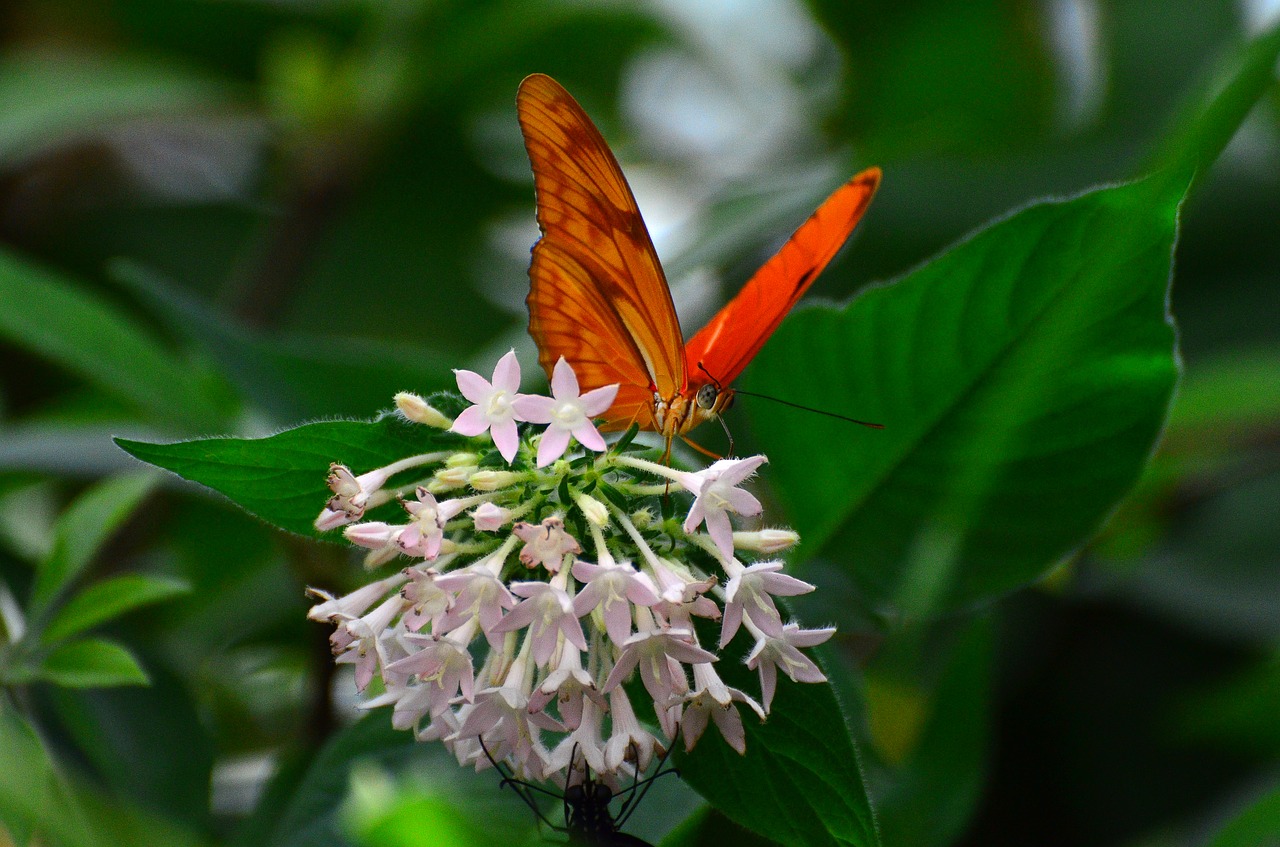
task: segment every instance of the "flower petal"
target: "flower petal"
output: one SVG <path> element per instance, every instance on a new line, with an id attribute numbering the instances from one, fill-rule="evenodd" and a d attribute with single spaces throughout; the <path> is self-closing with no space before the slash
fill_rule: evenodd
<path id="1" fill-rule="evenodd" d="M 572 367 L 562 355 L 554 367 L 551 381 L 552 395 L 557 400 L 577 399 L 580 394 L 579 384 L 575 373 Z"/>
<path id="2" fill-rule="evenodd" d="M 498 421 L 491 424 L 491 433 L 494 443 L 506 462 L 511 463 L 515 456 L 519 445 L 518 430 L 515 420 L 509 419 Z"/>
<path id="3" fill-rule="evenodd" d="M 518 419 L 537 424 L 550 424 L 553 418 L 553 412 L 556 401 L 551 398 L 538 395 L 532 395 L 518 394 L 512 402 L 512 409 Z"/>
<path id="4" fill-rule="evenodd" d="M 462 369 L 455 369 L 454 371 L 458 387 L 465 398 L 474 404 L 481 404 L 485 402 L 492 390 L 491 384 L 481 376 L 473 371 Z"/>
<path id="5" fill-rule="evenodd" d="M 519 362 L 513 349 L 500 358 L 494 369 L 492 385 L 494 389 L 505 390 L 513 394 L 519 391 L 521 379 L 521 372 Z"/>
<path id="6" fill-rule="evenodd" d="M 478 436 L 490 428 L 490 422 L 479 405 L 473 405 L 464 410 L 457 418 L 451 426 L 449 431 L 462 435 L 470 437 Z"/>
<path id="7" fill-rule="evenodd" d="M 619 386 L 615 384 L 593 389 L 580 397 L 585 413 L 588 417 L 598 417 L 611 407 L 619 391 Z"/>
<path id="8" fill-rule="evenodd" d="M 607 445 L 592 423 L 588 420 L 573 429 L 572 434 L 582 446 L 597 452 L 602 452 L 607 449 Z"/>
<path id="9" fill-rule="evenodd" d="M 536 465 L 540 468 L 550 464 L 562 456 L 569 444 L 570 438 L 570 432 L 556 427 L 550 427 L 541 438 L 538 451 Z"/>

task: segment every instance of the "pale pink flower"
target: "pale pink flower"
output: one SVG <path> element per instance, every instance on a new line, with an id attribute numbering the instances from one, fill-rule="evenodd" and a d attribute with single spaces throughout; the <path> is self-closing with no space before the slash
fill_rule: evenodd
<path id="1" fill-rule="evenodd" d="M 597 773 L 605 773 L 604 744 L 601 737 L 602 709 L 592 699 L 583 702 L 583 709 L 580 722 L 575 729 L 555 746 L 546 764 L 546 773 L 565 771 L 579 760 L 585 761 L 588 767 Z"/>
<path id="2" fill-rule="evenodd" d="M 682 575 L 673 567 L 659 559 L 652 567 L 660 592 L 661 602 L 654 607 L 654 612 L 672 625 L 691 628 L 691 616 L 719 619 L 722 613 L 716 602 L 704 593 L 717 584 L 714 576 L 698 581 L 687 575 Z"/>
<path id="3" fill-rule="evenodd" d="M 404 600 L 398 594 L 390 597 L 368 614 L 360 618 L 346 621 L 340 625 L 330 640 L 336 656 L 335 662 L 339 664 L 355 664 L 357 690 L 363 691 L 372 679 L 375 671 L 380 665 L 384 665 L 381 640 L 394 619 L 403 608 Z"/>
<path id="4" fill-rule="evenodd" d="M 551 573 L 559 572 L 565 555 L 581 553 L 581 548 L 577 540 L 565 531 L 563 520 L 556 515 L 545 519 L 539 524 L 520 522 L 513 527 L 513 534 L 525 543 L 519 554 L 520 561 L 530 568 L 541 565 Z"/>
<path id="5" fill-rule="evenodd" d="M 590 419 L 603 414 L 613 403 L 618 391 L 619 385 L 604 386 L 581 394 L 577 377 L 568 362 L 562 356 L 554 367 L 551 382 L 552 398 L 530 395 L 519 395 L 514 402 L 515 413 L 522 419 L 532 423 L 549 425 L 540 441 L 537 456 L 537 467 L 544 467 L 559 458 L 569 446 L 571 436 L 585 448 L 599 452 L 606 450 L 606 444 Z"/>
<path id="6" fill-rule="evenodd" d="M 709 664 L 694 664 L 695 689 L 684 698 L 684 713 L 681 725 L 685 737 L 686 751 L 691 750 L 705 730 L 709 719 L 713 720 L 728 744 L 740 754 L 745 754 L 745 732 L 741 717 L 733 702 L 743 702 L 755 711 L 760 720 L 764 720 L 766 714 L 756 702 L 742 691 L 726 686 Z"/>
<path id="7" fill-rule="evenodd" d="M 557 702 L 557 709 L 561 722 L 570 729 L 578 727 L 581 721 L 584 698 L 591 698 L 602 708 L 606 707 L 604 699 L 597 690 L 591 676 L 586 672 L 581 663 L 581 651 L 568 642 L 561 645 L 561 653 L 556 667 L 530 696 L 529 708 L 534 711 L 542 711 L 554 697 Z"/>
<path id="8" fill-rule="evenodd" d="M 446 573 L 435 579 L 437 587 L 455 594 L 454 603 L 438 624 L 439 632 L 446 633 L 476 619 L 487 637 L 492 648 L 496 650 L 502 650 L 502 635 L 492 630 L 502 619 L 503 611 L 515 607 L 516 601 L 506 586 L 490 566 L 483 562 L 463 569 Z"/>
<path id="9" fill-rule="evenodd" d="M 558 634 L 562 634 L 569 643 L 581 650 L 587 650 L 587 645 L 581 625 L 575 613 L 573 602 L 564 590 L 545 582 L 532 581 L 511 584 L 511 591 L 524 599 L 498 623 L 491 628 L 493 632 L 516 631 L 527 626 L 529 630 L 527 637 L 531 639 L 533 659 L 538 666 L 546 665 L 556 647 Z"/>
<path id="10" fill-rule="evenodd" d="M 828 640 L 835 631 L 834 627 L 809 630 L 800 629 L 797 624 L 789 623 L 783 627 L 780 637 L 765 636 L 758 641 L 746 660 L 747 667 L 759 670 L 764 708 L 768 711 L 776 689 L 777 671 L 779 668 L 795 682 L 816 683 L 825 681 L 826 677 L 811 659 L 800 652 L 799 648 L 816 646 Z"/>
<path id="11" fill-rule="evenodd" d="M 628 563 L 598 565 L 579 560 L 573 564 L 573 577 L 587 585 L 573 599 L 574 612 L 579 617 L 586 616 L 599 606 L 610 639 L 620 647 L 630 636 L 632 620 L 631 605 L 653 606 L 659 602 L 656 587 L 647 575 L 638 572 Z"/>
<path id="12" fill-rule="evenodd" d="M 619 686 L 609 693 L 611 726 L 611 735 L 605 745 L 604 758 L 607 772 L 617 772 L 627 760 L 629 753 L 634 752 L 634 762 L 641 773 L 647 770 L 655 750 L 661 747 L 657 739 L 642 726 L 637 719 L 624 687 Z"/>
<path id="13" fill-rule="evenodd" d="M 398 544 L 405 553 L 430 560 L 436 558 L 440 551 L 445 523 L 462 511 L 462 500 L 450 500 L 440 504 L 433 494 L 424 487 L 420 486 L 416 490 L 416 501 L 402 501 L 402 505 L 411 518 L 410 522 L 399 535 Z"/>
<path id="14" fill-rule="evenodd" d="M 406 633 L 402 638 L 406 643 L 418 646 L 418 650 L 389 664 L 388 670 L 412 675 L 420 682 L 419 695 L 427 705 L 427 713 L 433 716 L 449 708 L 450 701 L 460 694 L 468 701 L 473 700 L 474 672 L 471 657 L 466 644 L 447 636 L 435 636 Z"/>
<path id="15" fill-rule="evenodd" d="M 346 527 L 343 533 L 347 540 L 370 551 L 365 557 L 365 567 L 372 568 L 390 561 L 402 552 L 399 542 L 400 536 L 405 527 L 391 525 L 384 522 L 371 522 L 354 523 Z"/>
<path id="16" fill-rule="evenodd" d="M 471 515 L 476 531 L 493 532 L 498 531 L 512 519 L 511 511 L 490 502 L 485 502 L 472 511 Z"/>
<path id="17" fill-rule="evenodd" d="M 783 566 L 782 562 L 761 562 L 735 572 L 726 586 L 726 602 L 719 646 L 724 647 L 737 631 L 744 613 L 760 630 L 773 637 L 781 637 L 783 628 L 780 615 L 773 600 L 772 596 L 795 596 L 813 591 L 815 586 L 780 572 Z"/>
<path id="18" fill-rule="evenodd" d="M 514 459 L 519 443 L 514 402 L 518 395 L 521 377 L 519 362 L 513 349 L 498 360 L 490 382 L 473 371 L 458 369 L 454 370 L 459 390 L 473 405 L 462 412 L 450 427 L 450 431 L 473 438 L 488 430 L 502 457 L 509 463 Z"/>
<path id="19" fill-rule="evenodd" d="M 733 532 L 728 512 L 749 516 L 760 514 L 763 507 L 755 496 L 737 487 L 750 476 L 767 460 L 763 455 L 744 459 L 721 459 L 704 470 L 694 473 L 675 471 L 670 472 L 681 485 L 697 497 L 683 525 L 685 532 L 693 532 L 703 522 L 720 552 L 731 557 L 733 550 Z"/>
<path id="20" fill-rule="evenodd" d="M 450 593 L 440 588 L 436 581 L 440 575 L 434 568 L 407 568 L 402 573 L 410 580 L 401 591 L 408 607 L 405 612 L 402 619 L 407 629 L 413 632 L 419 631 L 429 621 L 436 627 L 454 599 Z"/>
<path id="21" fill-rule="evenodd" d="M 473 707 L 469 709 L 458 731 L 458 738 L 475 738 L 493 736 L 499 744 L 490 746 L 490 751 L 498 760 L 508 753 L 521 762 L 527 760 L 534 749 L 535 728 L 564 733 L 565 727 L 544 712 L 529 712 L 527 694 L 515 683 L 510 682 L 502 686 L 488 688 L 476 694 Z M 512 669 L 520 670 L 518 661 Z"/>
<path id="22" fill-rule="evenodd" d="M 716 661 L 715 655 L 691 643 L 692 631 L 683 629 L 647 630 L 632 636 L 624 643 L 622 652 L 602 689 L 606 693 L 614 689 L 639 666 L 643 683 L 655 703 L 669 702 L 681 687 L 688 684 L 678 663 L 704 663 Z"/>
<path id="23" fill-rule="evenodd" d="M 317 529 L 328 529 L 358 520 L 362 517 L 366 509 L 390 499 L 390 495 L 382 492 L 382 488 L 392 476 L 405 470 L 438 461 L 446 454 L 430 453 L 405 458 L 356 477 L 347 466 L 332 462 L 326 482 L 333 494 L 316 522 Z"/>
<path id="24" fill-rule="evenodd" d="M 337 619 L 353 619 L 362 615 L 376 602 L 385 597 L 387 593 L 400 585 L 407 577 L 401 572 L 369 584 L 339 598 L 318 589 L 308 588 L 307 593 L 321 600 L 308 611 L 307 618 L 317 621 L 331 621 Z"/>

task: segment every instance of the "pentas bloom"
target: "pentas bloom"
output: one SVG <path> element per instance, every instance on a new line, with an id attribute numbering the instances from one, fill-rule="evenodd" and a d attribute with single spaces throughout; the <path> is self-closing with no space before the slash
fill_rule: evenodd
<path id="1" fill-rule="evenodd" d="M 581 393 L 571 366 L 561 358 L 554 369 L 551 398 L 519 394 L 519 363 L 508 352 L 488 379 L 458 370 L 458 385 L 470 405 L 445 400 L 463 411 L 453 420 L 413 394 L 396 397 L 403 417 L 423 425 L 423 440 L 440 449 L 369 470 L 334 463 L 317 527 L 342 530 L 372 569 L 398 560 L 400 569 L 340 598 L 313 590 L 319 601 L 308 616 L 336 626 L 331 641 L 337 662 L 354 665 L 357 688 L 370 694 L 365 707 L 392 706 L 392 724 L 445 744 L 460 763 L 481 769 L 503 759 L 520 778 L 565 782 L 570 765 L 586 763 L 603 780 L 645 768 L 680 734 L 690 749 L 713 727 L 735 751 L 746 750 L 744 719 L 764 719 L 775 697 L 779 671 L 798 682 L 822 682 L 826 676 L 802 650 L 828 639 L 833 629 L 805 629 L 785 619 L 775 599 L 813 591 L 813 586 L 785 574 L 777 555 L 799 540 L 790 530 L 733 527 L 735 520 L 760 514 L 760 502 L 742 487 L 766 458 L 723 459 L 695 472 L 653 462 L 628 436 L 608 446 L 591 421 L 613 402 L 616 386 Z M 720 652 L 736 637 L 754 642 L 733 652 L 760 676 L 760 697 L 725 683 Z"/>

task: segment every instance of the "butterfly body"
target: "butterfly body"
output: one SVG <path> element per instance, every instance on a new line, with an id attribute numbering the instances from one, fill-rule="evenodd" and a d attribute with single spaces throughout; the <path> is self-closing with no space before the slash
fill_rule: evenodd
<path id="1" fill-rule="evenodd" d="M 712 320 L 685 344 L 665 275 L 626 179 L 603 137 L 573 97 L 550 77 L 536 73 L 523 80 L 516 100 L 521 126 L 534 174 L 541 239 L 535 244 L 530 267 L 529 328 L 548 376 L 561 356 L 571 364 L 584 391 L 617 383 L 618 395 L 604 416 L 604 429 L 621 430 L 632 426 L 662 434 L 668 443 L 722 413 L 734 402 L 731 385 L 842 245 L 863 214 L 880 180 L 878 168 L 865 170 L 838 188 Z"/>
<path id="2" fill-rule="evenodd" d="M 594 779 L 588 778 L 581 783 L 571 786 L 566 790 L 564 800 L 567 809 L 566 828 L 569 835 L 569 844 L 575 847 L 652 847 L 649 842 L 619 830 L 619 823 L 610 810 L 610 805 L 615 795 L 607 785 Z"/>

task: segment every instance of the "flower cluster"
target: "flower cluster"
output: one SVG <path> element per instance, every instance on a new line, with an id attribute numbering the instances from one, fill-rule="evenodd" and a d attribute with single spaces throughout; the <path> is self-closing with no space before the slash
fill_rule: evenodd
<path id="1" fill-rule="evenodd" d="M 364 706 L 392 706 L 394 725 L 447 745 L 461 763 L 482 768 L 505 759 L 520 778 L 564 781 L 575 756 L 604 778 L 647 766 L 680 732 L 690 750 L 712 720 L 733 749 L 746 749 L 739 703 L 764 719 L 774 696 L 779 670 L 798 682 L 822 682 L 826 677 L 800 649 L 823 642 L 834 629 L 806 630 L 784 620 L 773 598 L 811 592 L 813 586 L 782 573 L 782 562 L 768 558 L 798 541 L 790 530 L 735 531 L 729 515 L 756 516 L 761 503 L 741 486 L 766 461 L 764 457 L 719 460 L 701 471 L 681 471 L 647 459 L 627 435 L 609 447 L 591 422 L 612 404 L 617 386 L 581 393 L 573 370 L 563 359 L 554 367 L 551 398 L 519 394 L 520 366 L 513 352 L 501 358 L 490 381 L 470 371 L 456 371 L 460 392 L 472 404 L 453 421 L 412 394 L 396 397 L 405 417 L 468 437 L 454 449 L 416 455 L 359 475 L 336 463 L 328 476 L 332 495 L 315 524 L 322 529 L 341 528 L 372 568 L 403 557 L 409 566 L 340 598 L 321 592 L 308 617 L 336 625 L 330 642 L 339 663 L 354 664 L 357 687 L 378 689 Z M 743 630 L 755 641 L 746 663 L 760 674 L 761 702 L 724 682 L 716 670 L 717 652 Z M 397 499 L 404 513 L 397 523 L 362 520 L 366 512 Z M 392 488 L 391 480 L 407 474 L 417 479 Z M 565 457 L 572 438 L 584 449 Z M 688 506 L 683 520 L 673 511 L 678 502 Z"/>

